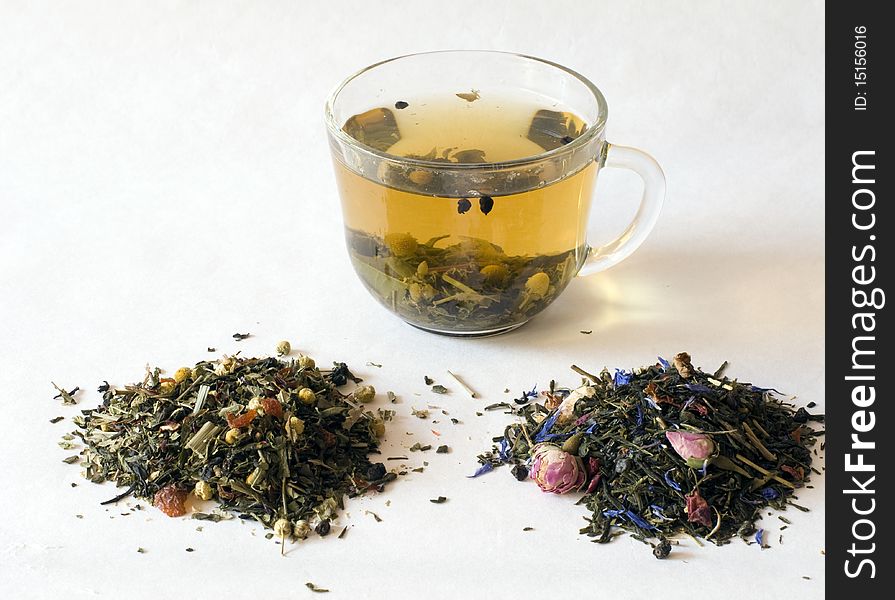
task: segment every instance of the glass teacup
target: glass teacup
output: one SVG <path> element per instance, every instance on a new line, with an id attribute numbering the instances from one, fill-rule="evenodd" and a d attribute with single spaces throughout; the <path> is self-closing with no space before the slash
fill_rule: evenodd
<path id="1" fill-rule="evenodd" d="M 446 51 L 402 56 L 373 65 L 348 78 L 334 90 L 326 106 L 326 121 L 343 211 L 349 256 L 359 278 L 378 301 L 411 325 L 435 333 L 464 336 L 493 335 L 519 327 L 554 301 L 575 275 L 602 271 L 628 257 L 644 240 L 656 222 L 664 199 L 665 181 L 661 168 L 649 155 L 637 149 L 611 145 L 605 141 L 607 106 L 602 93 L 583 76 L 549 61 L 515 54 L 483 51 Z M 587 245 L 587 228 L 595 179 L 601 166 L 629 168 L 642 176 L 645 190 L 633 222 L 612 242 L 595 249 Z"/>

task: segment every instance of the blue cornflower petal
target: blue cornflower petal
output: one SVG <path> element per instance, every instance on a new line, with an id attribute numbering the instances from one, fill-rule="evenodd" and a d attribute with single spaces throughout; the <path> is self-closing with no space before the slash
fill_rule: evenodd
<path id="1" fill-rule="evenodd" d="M 616 388 L 623 385 L 627 385 L 630 381 L 632 374 L 619 369 L 616 369 L 614 377 L 614 384 Z"/>
<path id="2" fill-rule="evenodd" d="M 653 514 L 659 518 L 666 521 L 671 521 L 674 520 L 669 517 L 665 516 L 663 508 L 659 506 L 655 505 L 650 505 L 650 508 Z"/>
<path id="3" fill-rule="evenodd" d="M 473 475 L 466 477 L 470 478 L 474 478 L 489 472 L 493 470 L 494 466 L 490 463 L 485 463 L 480 466 Z"/>
<path id="4" fill-rule="evenodd" d="M 507 438 L 503 438 L 500 443 L 499 452 L 498 452 L 500 459 L 504 462 L 509 462 L 509 442 Z"/>
<path id="5" fill-rule="evenodd" d="M 759 491 L 760 495 L 766 500 L 772 500 L 777 498 L 780 494 L 775 488 L 771 487 L 765 487 Z"/>
<path id="6" fill-rule="evenodd" d="M 760 529 L 756 532 L 755 537 L 755 541 L 757 542 L 760 547 L 764 547 L 764 540 L 763 542 L 764 534 L 764 529 Z"/>
<path id="7" fill-rule="evenodd" d="M 637 416 L 637 427 L 641 427 L 643 423 L 643 412 L 641 407 L 638 403 L 636 406 Z"/>
<path id="8" fill-rule="evenodd" d="M 597 427 L 597 422 L 593 422 L 585 431 L 585 433 L 590 434 L 591 434 L 595 431 Z"/>
<path id="9" fill-rule="evenodd" d="M 638 527 L 645 530 L 652 530 L 657 529 L 637 514 L 630 510 L 619 510 L 611 509 L 609 510 L 605 510 L 602 514 L 607 517 L 621 517 L 630 521 Z"/>
<path id="10" fill-rule="evenodd" d="M 708 393 L 714 391 L 707 386 L 703 384 L 695 383 L 689 383 L 684 386 L 689 390 L 695 392 L 704 393 Z"/>
<path id="11" fill-rule="evenodd" d="M 661 357 L 657 357 L 659 362 L 665 370 L 671 369 L 671 365 L 668 361 Z"/>
<path id="12" fill-rule="evenodd" d="M 646 530 L 653 530 L 657 528 L 645 520 L 639 515 L 628 509 L 625 513 L 626 517 L 633 523 L 640 528 Z"/>
<path id="13" fill-rule="evenodd" d="M 669 470 L 665 472 L 664 477 L 665 482 L 672 488 L 680 492 L 681 488 L 675 481 L 670 478 L 669 473 L 673 470 L 669 469 Z"/>
<path id="14" fill-rule="evenodd" d="M 754 385 L 750 385 L 750 391 L 759 392 L 773 392 L 778 394 L 783 395 L 780 391 L 773 388 L 764 388 Z"/>
<path id="15" fill-rule="evenodd" d="M 541 442 L 547 439 L 550 430 L 555 423 L 559 415 L 559 411 L 557 409 L 551 416 L 546 418 L 536 434 L 532 439 L 536 442 Z"/>

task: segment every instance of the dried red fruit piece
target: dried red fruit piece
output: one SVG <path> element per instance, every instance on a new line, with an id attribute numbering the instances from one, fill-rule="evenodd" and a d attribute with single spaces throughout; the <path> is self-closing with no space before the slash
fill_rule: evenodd
<path id="1" fill-rule="evenodd" d="M 175 484 L 171 484 L 160 489 L 154 496 L 153 505 L 170 517 L 178 517 L 186 514 L 185 501 L 188 495 L 186 491 L 178 488 Z"/>
<path id="2" fill-rule="evenodd" d="M 792 467 L 788 465 L 781 465 L 780 469 L 791 476 L 797 481 L 801 481 L 804 477 L 804 470 L 800 467 Z"/>
<path id="3" fill-rule="evenodd" d="M 710 506 L 705 499 L 701 497 L 698 490 L 694 490 L 685 497 L 686 503 L 686 511 L 688 515 L 688 521 L 698 523 L 707 527 L 712 527 L 712 523 Z"/>
<path id="4" fill-rule="evenodd" d="M 269 398 L 261 398 L 261 405 L 265 413 L 276 418 L 283 418 L 283 411 L 282 404 L 277 399 Z"/>
<path id="5" fill-rule="evenodd" d="M 251 409 L 236 417 L 233 413 L 228 413 L 226 416 L 228 426 L 233 429 L 237 429 L 248 425 L 253 421 L 257 414 L 257 410 Z"/>
<path id="6" fill-rule="evenodd" d="M 654 382 L 650 382 L 644 389 L 644 393 L 650 397 L 656 404 L 661 404 L 666 403 L 676 407 L 682 407 L 679 403 L 675 402 L 672 397 L 661 393 L 661 390 L 656 386 Z"/>

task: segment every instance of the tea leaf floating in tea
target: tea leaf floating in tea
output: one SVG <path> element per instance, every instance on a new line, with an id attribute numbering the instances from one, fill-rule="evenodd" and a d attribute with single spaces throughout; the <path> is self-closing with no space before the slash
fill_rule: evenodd
<path id="1" fill-rule="evenodd" d="M 151 500 L 169 516 L 186 514 L 185 501 L 190 493 L 202 500 L 215 499 L 221 508 L 216 514 L 194 513 L 196 517 L 217 522 L 228 512 L 275 529 L 278 538 L 306 538 L 314 521 L 321 536 L 329 533 L 329 524 L 343 505 L 343 495 L 354 496 L 382 488 L 397 477 L 381 463 L 371 463 L 367 455 L 377 452 L 378 439 L 393 411 L 369 411 L 355 399 L 366 401 L 374 392 L 370 386 L 361 386 L 355 394 L 345 395 L 336 388 L 356 378 L 344 363 L 334 363 L 333 369 L 319 369 L 308 356 L 292 359 L 225 357 L 216 361 L 200 361 L 191 369 L 179 370 L 176 378 L 163 378 L 158 369 L 148 371 L 145 381 L 118 389 L 104 385 L 103 404 L 74 418 L 85 446 L 80 456 L 85 477 L 94 482 L 112 481 L 127 489 L 109 503 L 131 495 Z"/>
<path id="2" fill-rule="evenodd" d="M 390 234 L 383 239 L 356 231 L 348 231 L 348 245 L 352 261 L 365 286 L 381 301 L 410 322 L 438 329 L 485 330 L 508 324 L 524 322 L 554 300 L 574 276 L 584 255 L 583 251 L 574 250 L 551 256 L 507 256 L 501 248 L 482 239 L 468 238 L 441 248 L 439 244 L 443 238 L 434 238 L 422 244 L 407 233 Z"/>
<path id="3" fill-rule="evenodd" d="M 755 524 L 767 506 L 782 510 L 793 503 L 795 490 L 806 483 L 811 471 L 812 453 L 809 449 L 824 432 L 811 428 L 808 423 L 823 421 L 823 415 L 813 415 L 780 400 L 774 391 L 695 369 L 688 354 L 680 353 L 671 364 L 661 359 L 656 365 L 630 371 L 603 371 L 596 376 L 574 366 L 586 383 L 574 390 L 556 388 L 552 383 L 543 403 L 527 402 L 534 394 L 526 391 L 520 400 L 524 407 L 505 406 L 523 421 L 508 426 L 492 450 L 479 456 L 481 466 L 476 476 L 505 463 L 513 464 L 512 474 L 517 480 L 534 479 L 543 490 L 558 493 L 584 491 L 581 501 L 592 513 L 588 526 L 580 531 L 601 543 L 610 541 L 622 528 L 639 540 L 653 544 L 655 557 L 664 559 L 673 549 L 667 539 L 683 534 L 723 544 L 736 536 L 746 539 L 756 534 Z M 767 541 L 759 529 L 758 543 L 766 547 Z"/>

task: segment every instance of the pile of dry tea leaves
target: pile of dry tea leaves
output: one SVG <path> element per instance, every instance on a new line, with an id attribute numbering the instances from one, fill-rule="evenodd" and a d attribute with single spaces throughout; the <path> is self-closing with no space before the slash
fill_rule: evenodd
<path id="1" fill-rule="evenodd" d="M 342 362 L 329 369 L 319 369 L 309 356 L 295 359 L 225 357 L 219 360 L 198 362 L 195 367 L 178 369 L 169 379 L 161 376 L 159 369 L 148 370 L 144 382 L 117 389 L 106 384 L 100 388 L 104 401 L 98 408 L 85 410 L 73 420 L 80 429 L 73 433 L 85 443 L 79 460 L 85 477 L 96 483 L 111 481 L 128 489 L 107 503 L 133 495 L 148 500 L 171 517 L 185 515 L 188 496 L 219 502 L 219 509 L 211 513 L 193 513 L 194 518 L 217 521 L 233 514 L 274 529 L 276 537 L 306 538 L 313 526 L 319 535 L 329 534 L 330 524 L 342 506 L 344 495 L 353 496 L 381 488 L 396 477 L 381 463 L 371 463 L 367 456 L 375 451 L 392 411 L 369 411 L 363 407 L 376 396 L 372 386 L 359 385 L 348 395 L 338 390 L 350 380 L 360 382 Z"/>
<path id="2" fill-rule="evenodd" d="M 726 365 L 711 375 L 694 368 L 689 355 L 681 352 L 671 364 L 661 359 L 658 364 L 629 372 L 619 370 L 592 375 L 574 366 L 588 380 L 576 390 L 559 389 L 552 383 L 543 403 L 534 402 L 536 391 L 525 392 L 511 411 L 523 419 L 507 427 L 490 452 L 480 455 L 477 476 L 503 464 L 513 464 L 512 473 L 518 480 L 533 479 L 543 491 L 557 493 L 584 491 L 581 502 L 593 513 L 582 533 L 606 543 L 624 530 L 652 546 L 657 558 L 665 558 L 672 549 L 670 539 L 685 534 L 721 545 L 738 536 L 766 546 L 764 531 L 754 526 L 768 506 L 782 511 L 788 506 L 808 510 L 794 503 L 796 489 L 805 485 L 812 470 L 812 447 L 823 432 L 810 426 L 824 418 L 781 401 L 773 389 L 764 389 L 722 376 Z"/>

